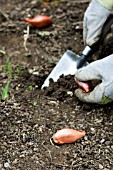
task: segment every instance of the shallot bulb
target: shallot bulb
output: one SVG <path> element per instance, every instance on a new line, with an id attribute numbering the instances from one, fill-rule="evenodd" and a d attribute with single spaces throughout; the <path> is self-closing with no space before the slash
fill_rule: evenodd
<path id="1" fill-rule="evenodd" d="M 88 93 L 90 90 L 91 82 L 90 81 L 86 82 L 82 82 L 76 79 L 75 80 L 77 85 L 86 92 Z"/>
<path id="2" fill-rule="evenodd" d="M 73 143 L 77 140 L 81 138 L 86 135 L 85 131 L 80 130 L 76 130 L 68 128 L 63 128 L 65 129 L 62 129 L 56 132 L 53 136 L 53 140 L 56 144 L 60 144 Z"/>
<path id="3" fill-rule="evenodd" d="M 23 20 L 27 22 L 36 27 L 41 28 L 45 27 L 51 24 L 52 23 L 52 19 L 50 17 L 42 15 L 38 15 L 33 18 L 32 19 L 28 18 L 24 18 Z"/>

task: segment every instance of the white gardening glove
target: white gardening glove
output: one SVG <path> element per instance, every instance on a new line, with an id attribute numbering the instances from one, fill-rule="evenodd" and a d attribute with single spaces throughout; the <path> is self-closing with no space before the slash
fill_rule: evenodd
<path id="1" fill-rule="evenodd" d="M 85 102 L 92 103 L 105 104 L 112 101 L 113 99 L 113 54 L 109 56 L 97 61 L 95 61 L 85 67 L 82 68 L 77 71 L 75 75 L 75 78 L 81 81 L 97 80 L 101 80 L 102 82 L 98 85 L 95 87 L 93 91 L 87 93 L 80 89 L 75 90 L 75 95 L 81 100 Z"/>
<path id="2" fill-rule="evenodd" d="M 113 0 L 92 0 L 84 15 L 83 30 L 83 37 L 85 45 L 87 45 L 91 46 L 97 42 L 100 38 L 100 36 L 102 32 L 103 27 L 109 16 L 113 14 Z"/>

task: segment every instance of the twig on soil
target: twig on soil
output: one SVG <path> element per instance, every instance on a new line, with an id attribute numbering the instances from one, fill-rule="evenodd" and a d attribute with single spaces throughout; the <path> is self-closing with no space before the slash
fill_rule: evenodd
<path id="1" fill-rule="evenodd" d="M 52 140 L 52 138 L 50 138 L 50 142 L 54 147 L 54 144 Z"/>
<path id="2" fill-rule="evenodd" d="M 25 33 L 24 35 L 24 44 L 23 45 L 26 51 L 28 51 L 28 49 L 26 45 L 27 43 L 28 37 L 29 39 L 30 26 L 28 24 L 27 29 L 26 35 Z"/>
<path id="3" fill-rule="evenodd" d="M 60 148 L 53 143 L 53 138 L 54 137 L 50 138 L 50 143 L 54 146 L 58 148 Z"/>

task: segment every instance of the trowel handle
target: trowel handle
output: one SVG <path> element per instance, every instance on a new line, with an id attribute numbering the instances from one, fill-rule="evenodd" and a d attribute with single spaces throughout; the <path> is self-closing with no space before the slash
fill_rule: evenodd
<path id="1" fill-rule="evenodd" d="M 91 56 L 92 54 L 92 49 L 88 46 L 86 46 L 83 52 L 82 53 L 82 54 L 78 59 L 76 62 L 77 66 L 77 69 L 83 68 L 82 67 L 87 65 L 88 64 L 86 60 L 88 56 Z"/>
<path id="2" fill-rule="evenodd" d="M 93 52 L 91 48 L 88 46 L 87 45 L 82 53 L 82 55 L 81 55 L 79 60 L 77 60 L 77 67 L 78 69 L 84 67 L 82 66 L 86 66 L 88 64 L 86 60 L 87 58 L 87 57 L 91 56 Z"/>

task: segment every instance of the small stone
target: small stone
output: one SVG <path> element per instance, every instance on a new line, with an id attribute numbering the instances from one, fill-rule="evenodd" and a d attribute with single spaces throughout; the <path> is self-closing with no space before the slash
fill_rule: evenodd
<path id="1" fill-rule="evenodd" d="M 57 102 L 55 101 L 49 101 L 49 103 L 53 104 L 57 104 Z"/>
<path id="2" fill-rule="evenodd" d="M 15 123 L 20 124 L 21 122 L 21 120 L 19 120 Z"/>
<path id="3" fill-rule="evenodd" d="M 100 142 L 101 144 L 105 142 L 105 139 L 102 139 Z"/>
<path id="4" fill-rule="evenodd" d="M 87 136 L 86 136 L 84 136 L 84 140 L 86 140 L 87 142 L 88 138 Z"/>
<path id="5" fill-rule="evenodd" d="M 13 164 L 17 164 L 18 160 L 19 159 L 15 159 L 12 163 Z"/>
<path id="6" fill-rule="evenodd" d="M 39 75 L 39 73 L 40 72 L 36 71 L 31 74 L 35 75 Z"/>
<path id="7" fill-rule="evenodd" d="M 28 145 L 32 146 L 34 143 L 33 142 L 29 142 Z"/>
<path id="8" fill-rule="evenodd" d="M 111 145 L 111 149 L 113 149 L 113 145 Z"/>
<path id="9" fill-rule="evenodd" d="M 72 97 L 73 96 L 73 92 L 71 91 L 67 91 L 67 94 Z"/>
<path id="10" fill-rule="evenodd" d="M 36 128 L 40 125 L 36 124 L 35 123 L 34 128 Z"/>
<path id="11" fill-rule="evenodd" d="M 35 151 L 36 151 L 40 150 L 37 148 L 32 149 Z"/>
<path id="12" fill-rule="evenodd" d="M 37 3 L 38 2 L 35 0 L 30 3 L 33 5 Z"/>
<path id="13" fill-rule="evenodd" d="M 8 162 L 6 162 L 5 164 L 4 162 L 4 167 L 7 168 L 11 167 L 10 166 Z"/>
<path id="14" fill-rule="evenodd" d="M 74 28 L 77 30 L 81 29 L 80 28 L 80 26 L 78 25 Z"/>
<path id="15" fill-rule="evenodd" d="M 96 123 L 101 123 L 103 119 L 96 119 Z"/>
<path id="16" fill-rule="evenodd" d="M 93 132 L 95 132 L 95 129 L 92 127 L 89 129 Z"/>
<path id="17" fill-rule="evenodd" d="M 103 169 L 103 165 L 101 164 L 99 164 L 99 169 Z"/>
<path id="18" fill-rule="evenodd" d="M 25 154 L 22 154 L 18 157 L 22 158 L 25 157 Z"/>

